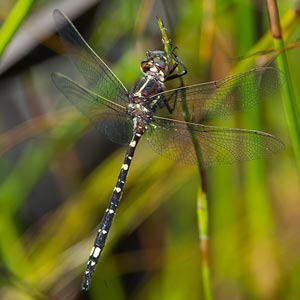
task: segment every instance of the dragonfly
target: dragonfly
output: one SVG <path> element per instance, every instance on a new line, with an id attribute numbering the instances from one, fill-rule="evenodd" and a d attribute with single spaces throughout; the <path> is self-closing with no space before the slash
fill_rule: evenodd
<path id="1" fill-rule="evenodd" d="M 69 19 L 60 10 L 55 10 L 53 14 L 57 29 L 67 54 L 85 81 L 81 84 L 60 73 L 52 73 L 52 80 L 59 91 L 98 128 L 112 141 L 122 144 L 127 144 L 127 150 L 114 188 L 106 210 L 100 224 L 86 267 L 82 284 L 82 290 L 86 291 L 90 288 L 91 282 L 96 266 L 103 251 L 109 231 L 121 199 L 128 172 L 137 146 L 142 136 L 146 137 L 151 147 L 158 153 L 184 163 L 196 163 L 200 160 L 202 167 L 255 159 L 265 157 L 276 153 L 282 150 L 284 145 L 281 140 L 274 136 L 260 131 L 232 128 L 225 128 L 199 124 L 216 117 L 225 116 L 237 111 L 245 110 L 260 102 L 262 98 L 273 95 L 280 87 L 284 80 L 281 73 L 278 69 L 270 67 L 258 67 L 222 80 L 180 87 L 165 91 L 165 82 L 184 76 L 187 72 L 185 65 L 172 50 L 169 57 L 165 51 L 157 50 L 146 51 L 146 57 L 141 62 L 140 66 L 143 76 L 130 92 L 107 65 L 92 49 L 83 38 Z M 186 120 L 183 103 L 187 104 L 190 114 L 190 120 Z M 197 156 L 193 146 L 196 139 L 202 155 Z"/>

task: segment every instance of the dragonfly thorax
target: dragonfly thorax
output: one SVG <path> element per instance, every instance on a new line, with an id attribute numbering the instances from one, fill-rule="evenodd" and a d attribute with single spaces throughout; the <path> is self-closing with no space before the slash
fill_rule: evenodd
<path id="1" fill-rule="evenodd" d="M 155 66 L 151 62 L 151 67 L 148 65 L 149 69 L 146 74 L 138 83 L 133 90 L 129 95 L 129 103 L 127 111 L 130 117 L 135 120 L 134 124 L 139 124 L 139 126 L 146 128 L 149 123 L 153 120 L 153 115 L 155 112 L 157 105 L 158 98 L 152 97 L 163 91 L 164 87 L 163 81 L 160 80 L 161 75 L 158 71 L 160 67 L 159 66 Z M 141 63 L 147 64 L 145 60 Z M 160 53 L 163 51 L 156 51 Z"/>
<path id="2" fill-rule="evenodd" d="M 163 91 L 164 87 L 164 82 L 166 78 L 168 70 L 168 64 L 166 56 L 164 51 L 147 51 L 147 56 L 141 63 L 141 67 L 142 71 L 145 75 L 138 83 L 133 90 L 129 95 L 130 102 L 127 111 L 129 115 L 134 121 L 134 131 L 143 134 L 147 127 L 147 125 L 151 123 L 153 119 L 153 115 L 155 111 L 157 106 L 157 102 L 159 98 L 153 97 L 157 94 Z"/>

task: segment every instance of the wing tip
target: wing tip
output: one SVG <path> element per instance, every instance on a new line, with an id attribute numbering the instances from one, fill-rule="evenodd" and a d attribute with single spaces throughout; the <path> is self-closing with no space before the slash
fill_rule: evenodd
<path id="1" fill-rule="evenodd" d="M 69 23 L 70 21 L 68 17 L 61 11 L 58 9 L 54 9 L 52 14 L 53 16 L 53 18 L 57 27 L 57 29 L 61 28 L 65 24 Z"/>

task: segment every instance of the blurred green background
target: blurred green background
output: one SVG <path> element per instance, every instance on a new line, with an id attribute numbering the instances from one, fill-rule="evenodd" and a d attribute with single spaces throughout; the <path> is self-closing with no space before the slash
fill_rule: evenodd
<path id="1" fill-rule="evenodd" d="M 76 78 L 75 70 L 63 56 L 54 35 L 53 9 L 58 8 L 71 18 L 93 48 L 108 64 L 127 87 L 131 88 L 141 75 L 138 65 L 149 49 L 161 49 L 161 35 L 154 16 L 159 15 L 164 21 L 179 56 L 188 67 L 185 84 L 193 84 L 222 78 L 270 62 L 274 53 L 244 58 L 255 51 L 273 49 L 272 38 L 267 33 L 269 29 L 267 13 L 263 1 L 192 1 L 139 1 L 135 0 L 85 1 L 20 1 L 18 9 L 12 10 L 15 2 L 3 0 L 0 5 L 1 22 L 13 11 L 12 25 L 20 22 L 0 61 L 0 131 L 0 259 L 0 300 L 55 299 L 204 299 L 202 275 L 203 261 L 200 254 L 197 203 L 200 181 L 196 166 L 181 165 L 153 153 L 145 140 L 139 145 L 112 230 L 88 294 L 82 294 L 80 287 L 83 273 L 99 223 L 115 183 L 126 149 L 112 143 L 90 126 L 88 121 L 73 109 L 52 84 L 50 74 L 56 70 Z M 255 299 L 300 299 L 300 197 L 299 180 L 283 105 L 284 98 L 278 94 L 250 111 L 214 121 L 214 125 L 262 130 L 281 137 L 287 148 L 276 156 L 257 161 L 215 167 L 203 171 L 202 178 L 208 201 L 209 221 L 209 260 L 213 298 L 218 300 Z M 286 25 L 286 44 L 291 43 L 299 37 L 299 28 L 292 1 L 279 1 L 280 14 Z M 296 96 L 299 100 L 300 57 L 298 48 L 287 51 L 291 79 Z"/>

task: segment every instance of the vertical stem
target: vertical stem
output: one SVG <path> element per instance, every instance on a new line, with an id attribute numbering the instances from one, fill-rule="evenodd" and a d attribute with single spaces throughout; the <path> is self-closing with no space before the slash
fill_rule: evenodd
<path id="1" fill-rule="evenodd" d="M 204 300 L 209 300 L 213 299 L 212 297 L 212 293 L 210 275 L 210 268 L 208 248 L 209 245 L 208 240 L 209 233 L 208 230 L 208 223 L 209 215 L 208 210 L 207 199 L 206 194 L 199 190 L 197 199 L 198 205 L 198 209 L 197 213 L 198 217 L 198 223 L 199 233 L 200 247 L 202 262 L 202 276 L 204 295 Z"/>
<path id="2" fill-rule="evenodd" d="M 193 132 L 190 132 L 191 138 L 193 142 L 195 153 L 196 153 L 198 170 L 199 174 L 199 188 L 197 200 L 198 209 L 197 211 L 198 221 L 198 225 L 200 244 L 200 252 L 202 264 L 202 281 L 204 293 L 204 300 L 212 300 L 212 294 L 210 276 L 210 269 L 208 253 L 208 221 L 207 198 L 202 188 L 201 167 L 202 158 L 201 149 Z M 168 55 L 169 59 L 172 59 L 171 50 L 172 52 L 172 46 L 171 41 L 167 34 L 167 31 L 162 22 L 160 18 L 157 18 L 158 24 L 162 34 L 162 40 L 166 54 Z M 192 120 L 192 117 L 189 111 L 188 104 L 187 106 L 185 92 L 183 89 L 181 93 L 182 106 L 184 114 L 185 119 L 187 123 L 187 127 L 189 128 L 189 124 Z M 185 86 L 181 77 L 180 79 L 181 86 Z"/>
<path id="3" fill-rule="evenodd" d="M 294 92 L 292 86 L 288 64 L 286 54 L 284 50 L 277 58 L 277 63 L 280 69 L 284 71 L 287 80 L 286 84 L 282 88 L 282 94 L 284 98 L 283 102 L 286 115 L 290 132 L 298 173 L 300 176 L 300 109 L 297 103 Z M 273 36 L 275 48 L 284 48 L 284 42 L 282 36 L 280 21 L 277 4 L 276 0 L 266 0 L 271 30 Z"/>
<path id="4" fill-rule="evenodd" d="M 169 38 L 167 34 L 167 30 L 164 25 L 160 17 L 157 17 L 158 26 L 159 26 L 162 36 L 162 41 L 164 46 L 164 50 L 168 56 L 171 56 L 172 47 L 171 43 L 171 39 Z"/>

